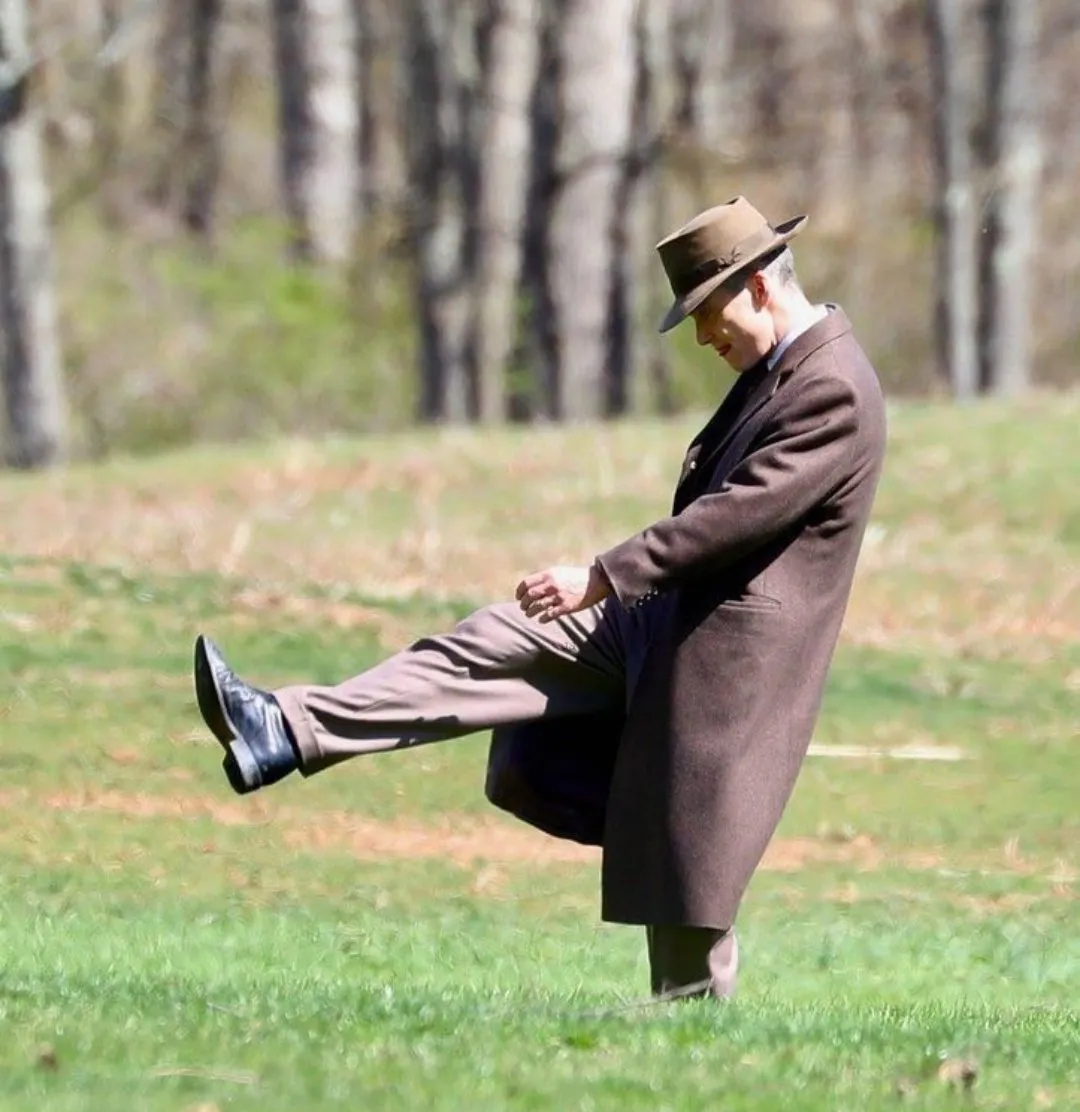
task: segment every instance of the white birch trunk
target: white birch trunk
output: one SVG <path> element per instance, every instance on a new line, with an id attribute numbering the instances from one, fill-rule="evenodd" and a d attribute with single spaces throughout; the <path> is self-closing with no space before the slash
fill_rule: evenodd
<path id="1" fill-rule="evenodd" d="M 532 139 L 530 105 L 538 63 L 540 0 L 495 0 L 480 114 L 476 212 L 474 353 L 478 394 L 478 416 L 483 422 L 504 420 L 507 409 L 507 371 L 517 332 L 519 287 Z"/>
<path id="2" fill-rule="evenodd" d="M 0 110 L 0 333 L 3 351 L 3 379 L 6 414 L 5 454 L 8 464 L 22 468 L 43 467 L 57 462 L 65 452 L 67 431 L 48 218 L 49 202 L 38 122 L 31 110 L 25 85 L 17 77 L 28 69 L 27 14 L 24 0 L 0 0 L 0 100 L 7 100 Z"/>
<path id="3" fill-rule="evenodd" d="M 1038 117 L 1037 0 L 988 0 L 985 11 L 989 44 L 987 80 L 988 107 L 986 165 L 991 180 L 982 270 L 981 385 L 985 393 L 1010 396 L 1022 393 L 1030 386 L 1033 359 L 1032 324 L 1034 272 L 1033 265 L 1038 235 L 1042 157 Z"/>
<path id="4" fill-rule="evenodd" d="M 359 114 L 356 73 L 356 13 L 352 0 L 272 0 L 278 92 L 281 189 L 291 227 L 293 252 L 300 258 L 339 263 L 351 258 L 360 194 L 358 178 Z"/>
<path id="5" fill-rule="evenodd" d="M 561 101 L 555 152 L 556 188 L 548 223 L 548 270 L 557 353 L 556 417 L 567 419 L 595 418 L 605 414 L 610 311 L 616 258 L 614 224 L 623 215 L 617 212 L 616 200 L 630 137 L 635 68 L 634 29 L 635 0 L 564 0 L 556 33 Z"/>
<path id="6" fill-rule="evenodd" d="M 957 398 L 968 399 L 978 392 L 977 325 L 978 266 L 976 236 L 977 227 L 969 135 L 971 111 L 972 69 L 966 48 L 962 13 L 956 0 L 926 0 L 926 10 L 934 104 L 933 117 L 936 175 L 935 196 L 936 264 L 934 268 L 936 333 L 939 368 Z"/>

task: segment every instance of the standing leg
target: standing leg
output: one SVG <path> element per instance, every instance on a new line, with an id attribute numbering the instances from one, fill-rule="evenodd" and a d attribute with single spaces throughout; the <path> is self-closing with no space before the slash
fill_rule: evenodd
<path id="1" fill-rule="evenodd" d="M 708 996 L 723 998 L 733 996 L 736 986 L 738 962 L 738 943 L 734 928 L 722 929 L 668 925 L 653 925 L 646 928 L 652 993 L 674 998 L 688 998 Z"/>

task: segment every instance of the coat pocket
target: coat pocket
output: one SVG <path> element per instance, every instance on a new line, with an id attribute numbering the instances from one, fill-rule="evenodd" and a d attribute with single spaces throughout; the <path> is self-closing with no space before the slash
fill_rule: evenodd
<path id="1" fill-rule="evenodd" d="M 781 611 L 783 606 L 779 600 L 767 595 L 749 594 L 744 594 L 720 600 L 714 610 L 719 613 L 726 611 L 745 611 L 771 613 Z"/>

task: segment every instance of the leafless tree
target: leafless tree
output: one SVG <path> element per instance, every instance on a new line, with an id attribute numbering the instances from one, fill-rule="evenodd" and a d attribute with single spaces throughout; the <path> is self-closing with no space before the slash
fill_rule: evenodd
<path id="1" fill-rule="evenodd" d="M 360 119 L 360 205 L 363 218 L 374 217 L 397 209 L 405 189 L 402 134 L 403 106 L 410 98 L 411 93 L 402 44 L 409 5 L 392 0 L 353 0 L 356 22 L 357 73 Z"/>
<path id="2" fill-rule="evenodd" d="M 663 172 L 664 157 L 688 95 L 692 103 L 712 105 L 712 93 L 705 75 L 696 73 L 689 91 L 679 81 L 676 45 L 677 31 L 668 0 L 639 0 L 634 27 L 635 71 L 630 140 L 616 202 L 617 217 L 613 232 L 616 250 L 612 290 L 606 401 L 607 412 L 616 414 L 653 405 L 666 412 L 674 406 L 668 349 L 656 327 L 670 292 L 654 252 L 655 245 L 674 224 L 670 184 Z M 718 140 L 722 117 L 700 106 L 685 124 L 694 128 L 699 142 L 709 133 Z"/>
<path id="3" fill-rule="evenodd" d="M 47 147 L 51 219 L 74 263 L 98 239 L 84 216 L 94 211 L 125 248 L 177 224 L 227 245 L 227 213 L 264 215 L 285 223 L 295 257 L 327 262 L 318 289 L 369 299 L 355 317 L 360 331 L 411 296 L 409 321 L 388 318 L 377 348 L 398 354 L 413 328 L 417 355 L 405 388 L 427 421 L 574 420 L 705 400 L 680 369 L 683 348 L 655 331 L 669 291 L 654 250 L 656 241 L 696 210 L 745 190 L 769 213 L 811 212 L 819 249 L 806 257 L 807 279 L 845 302 L 891 387 L 922 389 L 934 365 L 958 397 L 1021 391 L 1035 375 L 1062 379 L 1077 333 L 1071 310 L 1080 240 L 1069 223 L 1080 149 L 1073 123 L 1080 41 L 1073 0 L 392 0 L 24 0 L 38 53 L 33 100 Z M 82 349 L 97 342 L 91 314 L 71 329 L 74 373 L 90 366 L 106 380 L 115 356 Z M 1043 256 L 1045 294 L 1033 305 L 1032 255 L 1044 227 L 1056 248 Z M 936 317 L 932 336 L 910 287 L 908 276 L 927 276 Z M 48 294 L 35 303 L 24 280 L 18 294 L 23 333 L 47 311 Z M 0 111 L 22 126 L 25 93 L 10 81 Z M 13 174 L 8 157 L 6 204 L 9 214 L 34 175 Z M 373 385 L 386 356 L 365 354 L 354 372 Z M 184 296 L 165 298 L 180 327 L 197 308 Z M 923 238 L 921 216 L 932 209 L 935 236 Z M 144 218 L 147 199 L 171 221 Z M 220 341 L 206 332 L 207 359 Z"/>
<path id="4" fill-rule="evenodd" d="M 990 191 L 985 208 L 985 232 L 981 259 L 980 387 L 986 393 L 1013 395 L 1023 392 L 1030 385 L 1032 365 L 1033 260 L 1038 236 L 1039 190 L 1042 163 L 1039 112 L 1039 68 L 1036 58 L 1039 0 L 986 0 L 984 12 L 988 42 L 986 117 L 983 135 L 983 151 Z"/>
<path id="5" fill-rule="evenodd" d="M 519 316 L 519 290 L 532 137 L 530 107 L 539 58 L 540 0 L 494 0 L 488 5 L 478 126 L 473 345 L 479 419 L 486 422 L 501 420 L 507 415 L 507 369 L 514 350 Z"/>
<path id="6" fill-rule="evenodd" d="M 427 421 L 465 421 L 474 407 L 475 394 L 469 347 L 474 300 L 473 273 L 473 227 L 469 215 L 474 209 L 476 180 L 471 130 L 474 122 L 478 60 L 476 54 L 476 13 L 471 3 L 446 4 L 443 0 L 410 0 L 407 22 L 410 99 L 406 127 L 409 171 L 408 224 L 415 271 L 416 312 L 420 333 L 420 417 Z"/>
<path id="7" fill-rule="evenodd" d="M 660 59 L 655 49 L 664 45 L 671 56 L 670 76 L 677 84 L 675 107 L 681 124 L 703 151 L 718 152 L 730 146 L 741 106 L 733 78 L 738 74 L 735 51 L 740 14 L 733 0 L 667 0 L 649 17 L 650 39 L 660 35 L 653 45 L 654 65 Z"/>
<path id="8" fill-rule="evenodd" d="M 557 358 L 555 415 L 563 420 L 602 416 L 607 410 L 608 363 L 612 345 L 610 308 L 617 255 L 614 234 L 618 219 L 617 200 L 630 140 L 635 75 L 634 0 L 561 0 L 556 36 L 560 110 L 554 148 L 555 189 L 547 216 L 547 264 Z"/>
<path id="9" fill-rule="evenodd" d="M 106 223 L 117 225 L 122 222 L 124 203 L 119 191 L 119 175 L 124 143 L 124 124 L 127 95 L 124 70 L 121 64 L 98 67 L 95 112 L 93 181 L 99 193 L 101 214 Z M 115 36 L 120 28 L 123 14 L 119 0 L 100 0 L 100 41 L 103 47 Z"/>
<path id="10" fill-rule="evenodd" d="M 353 0 L 273 0 L 272 7 L 277 81 L 280 173 L 284 205 L 292 231 L 292 249 L 298 258 L 342 263 L 352 255 L 360 189 L 358 181 L 359 117 L 356 44 L 357 22 Z"/>
<path id="11" fill-rule="evenodd" d="M 926 0 L 925 9 L 933 92 L 933 127 L 936 177 L 935 202 L 936 263 L 934 269 L 934 296 L 939 369 L 958 398 L 969 398 L 978 392 L 977 322 L 978 306 L 977 220 L 970 141 L 975 75 L 961 8 L 955 0 Z"/>
<path id="12" fill-rule="evenodd" d="M 221 105 L 215 104 L 214 51 L 222 19 L 223 0 L 190 0 L 191 43 L 186 91 L 187 115 L 184 136 L 184 156 L 187 178 L 183 201 L 183 222 L 193 232 L 204 236 L 211 231 L 215 201 L 221 168 L 221 134 L 223 127 Z"/>
<path id="13" fill-rule="evenodd" d="M 147 198 L 156 208 L 167 211 L 178 205 L 181 191 L 179 154 L 187 115 L 187 91 L 190 85 L 188 78 L 191 41 L 190 0 L 162 0 L 157 21 L 153 63 L 151 138 L 152 160 L 147 187 Z"/>
<path id="14" fill-rule="evenodd" d="M 221 170 L 223 133 L 228 112 L 228 89 L 223 70 L 220 46 L 224 20 L 224 0 L 163 0 L 158 27 L 154 74 L 155 152 L 148 192 L 149 198 L 158 208 L 174 213 L 189 231 L 202 237 L 211 234 Z M 104 0 L 113 15 L 112 23 L 122 14 L 116 0 Z"/>
<path id="15" fill-rule="evenodd" d="M 3 382 L 7 422 L 5 444 L 7 463 L 18 468 L 45 467 L 61 459 L 66 447 L 67 427 L 53 285 L 52 249 L 48 219 L 48 194 L 44 174 L 39 126 L 30 102 L 28 77 L 31 69 L 25 0 L 0 0 L 0 338 L 3 354 Z"/>

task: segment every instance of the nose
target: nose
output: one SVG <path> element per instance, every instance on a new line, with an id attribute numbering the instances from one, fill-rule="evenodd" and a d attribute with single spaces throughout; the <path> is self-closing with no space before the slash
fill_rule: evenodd
<path id="1" fill-rule="evenodd" d="M 702 317 L 694 317 L 696 341 L 699 346 L 708 346 L 710 343 L 710 336 L 707 324 Z"/>

